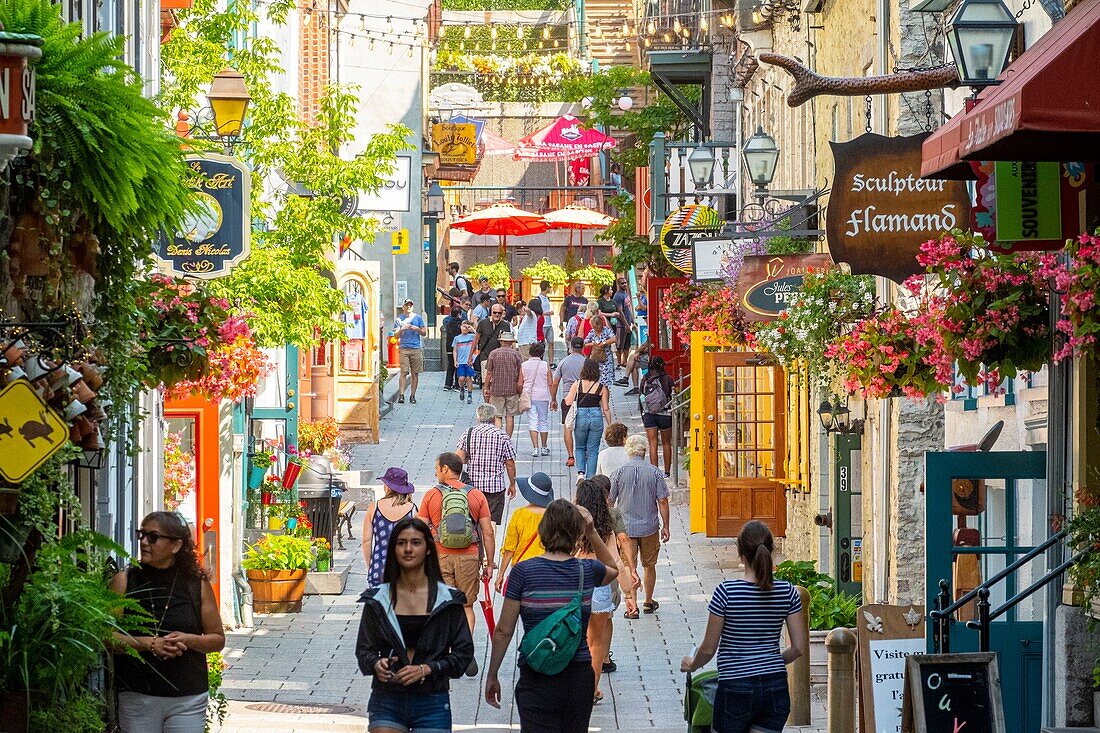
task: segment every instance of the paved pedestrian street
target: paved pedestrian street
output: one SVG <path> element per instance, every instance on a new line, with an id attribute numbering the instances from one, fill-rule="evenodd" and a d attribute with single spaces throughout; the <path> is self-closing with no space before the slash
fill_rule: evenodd
<path id="1" fill-rule="evenodd" d="M 345 540 L 346 550 L 335 552 L 336 566 L 352 566 L 346 590 L 341 596 L 307 596 L 302 614 L 258 616 L 255 630 L 228 634 L 225 656 L 230 665 L 222 689 L 230 700 L 230 714 L 221 730 L 229 733 L 284 731 L 366 731 L 370 680 L 360 674 L 353 654 L 361 611 L 356 599 L 366 584 L 366 569 L 359 543 L 363 514 L 358 512 L 354 522 L 356 541 Z M 680 660 L 702 639 L 711 592 L 720 580 L 741 574 L 733 541 L 688 534 L 688 506 L 672 505 L 671 541 L 661 549 L 656 594 L 661 609 L 632 621 L 622 618 L 622 606 L 615 613 L 612 653 L 618 669 L 600 680 L 605 699 L 593 708 L 591 731 L 683 731 L 684 676 L 679 670 Z M 443 391 L 441 373 L 423 374 L 416 404 L 400 404 L 381 421 L 381 443 L 353 447 L 353 467 L 381 475 L 389 465 L 404 467 L 417 489 L 417 503 L 434 480 L 434 458 L 442 451 L 453 450 L 462 431 L 473 423 L 476 405 L 460 404 L 456 392 Z M 516 638 L 500 672 L 503 691 L 502 710 L 493 709 L 483 699 L 483 673 L 488 665 L 489 647 L 481 606 L 475 606 L 477 625 L 474 633 L 479 676 L 451 681 L 454 731 L 520 730 L 514 700 Z M 557 496 L 572 499 L 574 485 L 560 436 L 560 414 L 552 413 L 549 457 L 533 458 L 525 423 L 517 419 L 517 476 L 543 470 L 553 478 Z M 612 414 L 635 432 L 642 432 L 636 399 L 622 396 L 626 388 L 614 387 Z M 824 688 L 815 689 L 812 726 L 795 730 L 824 730 Z M 258 703 L 278 703 L 267 710 L 254 709 Z M 498 612 L 503 600 L 498 595 L 492 600 Z M 310 706 L 339 706 L 330 710 Z"/>

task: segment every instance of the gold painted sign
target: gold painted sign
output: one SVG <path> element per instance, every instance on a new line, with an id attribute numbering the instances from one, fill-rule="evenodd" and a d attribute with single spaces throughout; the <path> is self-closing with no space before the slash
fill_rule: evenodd
<path id="1" fill-rule="evenodd" d="M 204 154 L 187 157 L 187 185 L 193 190 L 198 209 L 186 217 L 179 231 L 170 237 L 162 237 L 158 244 L 157 255 L 163 270 L 174 276 L 212 278 L 225 276 L 249 254 L 251 229 L 250 200 L 251 171 L 240 161 L 226 155 Z"/>
<path id="2" fill-rule="evenodd" d="M 828 254 L 799 254 L 786 256 L 764 255 L 745 255 L 735 290 L 741 310 L 749 321 L 772 321 L 788 308 L 790 298 L 799 291 L 805 275 L 810 272 L 823 270 L 834 266 Z"/>
<path id="3" fill-rule="evenodd" d="M 45 404 L 26 379 L 16 379 L 0 391 L 0 476 L 9 483 L 18 484 L 24 480 L 65 444 L 69 436 L 69 428 L 60 416 Z"/>
<path id="4" fill-rule="evenodd" d="M 970 219 L 970 198 L 965 182 L 921 179 L 922 145 L 928 134 L 905 137 L 889 137 L 868 133 L 844 143 L 831 142 L 835 171 L 826 216 L 826 231 L 829 250 L 835 263 L 848 262 L 853 273 L 882 275 L 900 284 L 907 276 L 923 271 L 916 261 L 922 243 L 953 229 L 968 227 Z"/>
<path id="5" fill-rule="evenodd" d="M 469 165 L 476 162 L 477 152 L 477 129 L 474 123 L 463 123 L 443 122 L 432 125 L 433 150 L 440 154 L 440 163 L 444 165 Z"/>

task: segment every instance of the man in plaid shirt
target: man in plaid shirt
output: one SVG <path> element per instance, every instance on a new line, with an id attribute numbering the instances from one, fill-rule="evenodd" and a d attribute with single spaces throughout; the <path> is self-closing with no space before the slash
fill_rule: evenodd
<path id="1" fill-rule="evenodd" d="M 466 465 L 471 485 L 482 492 L 488 501 L 492 521 L 499 526 L 502 520 L 506 493 L 508 498 L 514 497 L 516 490 L 515 447 L 507 433 L 495 425 L 496 409 L 491 403 L 482 403 L 476 409 L 478 424 L 462 433 L 456 451 Z"/>

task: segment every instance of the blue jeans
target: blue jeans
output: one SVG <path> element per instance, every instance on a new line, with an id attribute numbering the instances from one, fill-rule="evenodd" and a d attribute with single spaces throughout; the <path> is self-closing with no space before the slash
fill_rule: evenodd
<path id="1" fill-rule="evenodd" d="M 778 673 L 719 682 L 714 705 L 712 730 L 716 733 L 747 733 L 751 730 L 755 731 L 778 732 L 782 731 L 790 712 L 790 701 L 786 673 Z"/>
<path id="2" fill-rule="evenodd" d="M 372 689 L 367 708 L 370 731 L 382 728 L 393 729 L 407 733 L 444 733 L 452 730 L 452 720 L 448 692 L 429 694 L 421 694 Z"/>
<path id="3" fill-rule="evenodd" d="M 584 473 L 587 478 L 595 475 L 600 444 L 604 428 L 602 410 L 598 407 L 579 407 L 574 430 L 574 446 L 577 471 Z"/>

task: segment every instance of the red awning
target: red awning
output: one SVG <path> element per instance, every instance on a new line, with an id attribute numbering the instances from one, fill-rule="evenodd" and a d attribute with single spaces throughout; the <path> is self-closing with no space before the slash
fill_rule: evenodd
<path id="1" fill-rule="evenodd" d="M 922 158 L 921 173 L 922 177 L 953 180 L 974 180 L 976 176 L 969 162 L 962 160 L 959 155 L 962 124 L 966 113 L 959 113 L 939 129 L 922 143 Z"/>
<path id="2" fill-rule="evenodd" d="M 958 128 L 948 125 L 938 131 L 924 143 L 925 157 L 921 175 L 930 176 L 952 164 L 950 152 L 952 135 L 958 137 L 958 157 L 964 160 L 1051 161 L 1063 162 L 1100 160 L 1100 74 L 1095 73 L 1100 63 L 1100 0 L 1084 0 L 1005 70 L 999 78 L 1001 84 L 986 89 L 979 95 L 974 109 L 960 116 Z"/>

